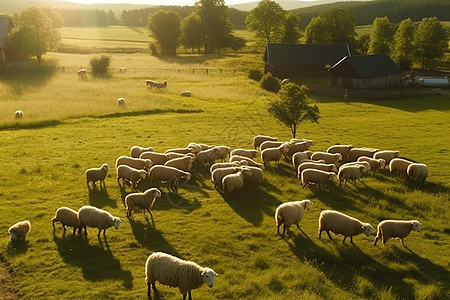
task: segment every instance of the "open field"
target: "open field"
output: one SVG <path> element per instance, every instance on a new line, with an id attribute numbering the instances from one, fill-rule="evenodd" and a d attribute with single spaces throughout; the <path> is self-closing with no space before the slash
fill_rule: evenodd
<path id="1" fill-rule="evenodd" d="M 297 136 L 315 140 L 313 151 L 323 150 L 335 143 L 399 150 L 403 156 L 428 165 L 431 173 L 426 183 L 418 185 L 383 170 L 375 177 L 368 177 L 356 186 L 339 187 L 336 183 L 322 191 L 314 188 L 302 189 L 288 161 L 283 160 L 279 166 L 271 165 L 264 173 L 264 183 L 257 189 L 243 191 L 225 199 L 215 190 L 206 172 L 194 167 L 192 179 L 182 185 L 177 196 L 162 186 L 163 198 L 157 199 L 153 209 L 154 223 L 145 220 L 141 213 L 136 213 L 134 221 L 126 218 L 123 199 L 132 190 L 118 187 L 113 169 L 106 180 L 106 190 L 87 190 L 84 170 L 106 163 L 112 166 L 119 155 L 127 155 L 132 145 L 153 146 L 157 152 L 195 142 L 251 149 L 252 136 L 266 133 L 289 141 L 291 132 L 268 115 L 266 105 L 272 94 L 262 90 L 257 83 L 248 79 L 245 71 L 263 64 L 259 55 L 233 55 L 225 57 L 188 57 L 163 60 L 143 55 L 113 55 L 113 67 L 148 67 L 148 72 L 129 71 L 103 79 L 78 80 L 74 71 L 56 71 L 55 65 L 77 68 L 88 64 L 90 55 L 48 54 L 45 66 L 31 66 L 27 75 L 15 74 L 7 78 L 0 78 L 0 216 L 0 259 L 5 260 L 13 283 L 12 289 L 23 299 L 145 299 L 144 263 L 152 251 L 165 251 L 212 268 L 219 274 L 212 289 L 205 286 L 192 292 L 195 299 L 445 299 L 449 294 L 450 272 L 449 206 L 450 164 L 448 142 L 450 103 L 447 95 L 423 98 L 410 98 L 370 101 L 352 98 L 348 106 L 340 99 L 313 96 L 321 112 L 320 124 L 302 123 Z M 419 219 L 422 224 L 422 232 L 413 232 L 404 240 L 409 249 L 403 248 L 397 240 L 373 247 L 374 235 L 354 237 L 355 245 L 332 242 L 323 233 L 321 241 L 317 237 L 317 219 L 322 209 L 337 209 L 376 226 L 383 219 Z M 51 220 L 57 207 L 68 206 L 75 209 L 88 204 L 104 208 L 124 221 L 118 230 L 108 229 L 105 237 L 96 238 L 97 229 L 88 228 L 88 237 L 71 236 L 71 229 L 64 236 L 60 224 L 53 230 Z M 282 202 L 309 199 L 314 203 L 301 222 L 303 233 L 293 226 L 285 239 L 276 234 L 274 211 Z M 7 231 L 10 225 L 26 218 L 33 223 L 26 243 L 10 243 Z M 176 73 L 158 69 L 239 68 L 235 75 Z M 146 89 L 144 79 L 168 80 L 168 88 L 160 92 Z M 159 299 L 181 299 L 177 289 L 159 285 Z M 24 109 L 25 117 L 20 122 L 13 119 L 14 110 Z M 192 98 L 184 98 L 178 95 L 182 90 L 192 90 Z M 137 188 L 143 191 L 152 184 L 146 178 Z M 117 107 L 117 97 L 126 98 L 126 107 Z"/>

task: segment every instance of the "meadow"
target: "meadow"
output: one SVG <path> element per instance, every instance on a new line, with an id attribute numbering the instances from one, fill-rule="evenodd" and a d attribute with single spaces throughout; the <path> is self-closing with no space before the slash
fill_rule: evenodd
<path id="1" fill-rule="evenodd" d="M 106 163 L 112 166 L 119 155 L 127 155 L 132 145 L 151 146 L 160 151 L 194 142 L 252 149 L 252 136 L 259 134 L 275 135 L 281 140 L 290 140 L 290 132 L 267 113 L 267 101 L 274 96 L 247 77 L 249 68 L 262 68 L 262 56 L 255 54 L 232 54 L 228 56 L 188 56 L 164 59 L 142 54 L 112 54 L 112 67 L 128 67 L 126 73 L 114 73 L 106 78 L 78 79 L 74 70 L 87 64 L 92 55 L 49 53 L 43 65 L 26 64 L 21 71 L 0 79 L 0 216 L 0 259 L 5 262 L 12 281 L 11 289 L 22 299 L 146 299 L 147 286 L 144 281 L 144 265 L 148 255 L 155 251 L 164 251 L 212 268 L 218 273 L 213 288 L 202 287 L 192 292 L 194 299 L 446 299 L 449 293 L 450 271 L 449 209 L 450 165 L 448 142 L 450 103 L 446 89 L 441 96 L 378 100 L 352 99 L 346 106 L 341 98 L 310 95 L 320 108 L 320 123 L 302 123 L 297 136 L 315 140 L 312 151 L 321 151 L 336 143 L 399 150 L 403 157 L 427 164 L 431 172 L 425 184 L 417 184 L 382 169 L 376 177 L 367 177 L 356 184 L 343 187 L 333 183 L 326 190 L 302 189 L 289 162 L 283 159 L 277 167 L 274 163 L 264 171 L 264 182 L 259 188 L 244 190 L 224 199 L 215 189 L 204 169 L 194 167 L 192 180 L 182 183 L 178 194 L 168 193 L 166 186 L 159 186 L 163 193 L 153 207 L 154 224 L 136 212 L 134 220 L 126 218 L 123 199 L 132 190 L 117 186 L 114 169 L 106 178 L 106 189 L 86 189 L 84 170 Z M 355 245 L 341 243 L 342 237 L 337 236 L 335 244 L 322 234 L 322 240 L 317 239 L 317 219 L 322 209 L 336 209 L 376 226 L 382 219 L 419 219 L 422 224 L 422 232 L 413 232 L 405 239 L 406 249 L 396 240 L 373 247 L 374 236 L 357 235 L 354 239 Z M 59 224 L 53 230 L 51 220 L 58 206 L 66 206 L 76 209 L 84 205 L 94 205 L 109 211 L 124 220 L 119 229 L 108 229 L 105 237 L 96 238 L 97 230 L 89 227 L 87 237 L 64 233 Z M 293 226 L 284 239 L 277 235 L 274 217 L 275 208 L 282 202 L 309 199 L 314 203 L 301 222 L 302 233 Z M 10 225 L 25 219 L 31 220 L 32 228 L 26 243 L 11 243 L 7 231 Z M 181 299 L 178 289 L 157 285 L 160 293 L 152 299 Z M 178 72 L 172 70 L 237 68 L 234 74 Z M 145 88 L 145 79 L 168 80 L 168 89 L 157 91 Z M 153 185 L 146 178 L 137 186 L 141 192 Z M 15 109 L 24 109 L 24 118 L 18 121 L 13 118 Z M 184 98 L 179 95 L 182 90 L 192 90 L 192 97 Z M 117 107 L 118 96 L 126 99 L 125 107 Z"/>

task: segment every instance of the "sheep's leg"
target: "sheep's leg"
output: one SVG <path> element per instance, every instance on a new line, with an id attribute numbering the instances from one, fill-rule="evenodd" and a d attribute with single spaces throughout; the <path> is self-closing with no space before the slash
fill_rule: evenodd
<path id="1" fill-rule="evenodd" d="M 330 239 L 330 240 L 334 241 L 330 234 L 328 230 L 326 230 L 326 232 L 328 236 Z"/>
<path id="2" fill-rule="evenodd" d="M 377 237 L 376 235 L 373 245 L 376 246 L 377 242 L 379 239 L 378 235 Z"/>
<path id="3" fill-rule="evenodd" d="M 97 236 L 100 237 L 101 229 L 99 229 L 98 234 Z"/>
<path id="4" fill-rule="evenodd" d="M 73 231 L 73 235 L 75 235 L 76 231 L 76 227 L 74 227 Z"/>
<path id="5" fill-rule="evenodd" d="M 350 242 L 353 246 L 354 245 L 353 240 L 353 236 L 351 236 L 350 238 Z"/>
<path id="6" fill-rule="evenodd" d="M 150 285 L 151 285 L 148 281 L 147 284 L 147 288 L 148 288 L 147 292 L 147 296 L 150 296 Z"/>
<path id="7" fill-rule="evenodd" d="M 346 241 L 347 236 L 344 236 L 344 238 L 342 242 L 344 245 L 345 243 L 345 239 Z"/>
<path id="8" fill-rule="evenodd" d="M 151 217 L 152 219 L 153 217 L 153 216 L 151 212 L 152 211 L 147 208 L 146 210 L 148 211 Z M 144 212 L 144 217 L 146 217 L 145 213 L 145 209 Z"/>
<path id="9" fill-rule="evenodd" d="M 403 239 L 400 239 L 401 243 L 403 247 L 407 248 L 404 243 Z"/>

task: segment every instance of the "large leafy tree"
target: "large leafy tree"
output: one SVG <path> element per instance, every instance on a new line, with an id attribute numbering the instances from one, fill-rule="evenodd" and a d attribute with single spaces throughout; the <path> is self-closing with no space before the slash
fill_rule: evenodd
<path id="1" fill-rule="evenodd" d="M 397 62 L 402 69 L 407 69 L 411 68 L 413 61 L 413 52 L 414 48 L 413 41 L 414 36 L 415 26 L 411 19 L 408 18 L 401 21 L 395 33 L 394 38 L 394 43 L 393 50 L 391 54 L 392 59 Z"/>
<path id="2" fill-rule="evenodd" d="M 276 2 L 272 0 L 262 0 L 255 8 L 251 10 L 246 18 L 246 22 L 248 30 L 254 32 L 257 39 L 263 42 L 280 42 L 283 36 L 284 28 L 285 16 L 285 12 L 281 5 Z"/>
<path id="3" fill-rule="evenodd" d="M 201 19 L 197 12 L 193 12 L 181 21 L 181 42 L 185 47 L 190 48 L 193 53 L 196 48 L 200 52 L 200 48 L 204 46 L 205 40 L 205 35 L 203 32 Z"/>
<path id="4" fill-rule="evenodd" d="M 288 12 L 285 19 L 284 33 L 283 31 L 282 42 L 285 43 L 298 43 L 299 39 L 300 39 L 301 35 L 299 27 L 300 17 L 294 13 L 293 12 Z"/>
<path id="5" fill-rule="evenodd" d="M 270 101 L 268 107 L 268 112 L 291 130 L 294 139 L 295 138 L 298 127 L 303 121 L 309 121 L 318 123 L 318 119 L 320 118 L 319 108 L 311 102 L 307 95 L 308 90 L 307 86 L 303 85 L 300 86 L 293 83 L 290 83 L 283 85 L 278 93 L 278 97 Z"/>
<path id="6" fill-rule="evenodd" d="M 370 35 L 369 48 L 367 54 L 371 54 L 384 53 L 389 54 L 392 46 L 393 46 L 393 40 L 395 32 L 395 25 L 390 22 L 389 18 L 387 16 L 383 17 L 379 17 L 375 18 Z"/>
<path id="7" fill-rule="evenodd" d="M 180 33 L 180 18 L 178 14 L 171 10 L 166 10 L 160 9 L 149 16 L 148 29 L 159 45 L 160 46 L 162 55 L 176 55 L 176 51 L 178 44 L 178 40 Z"/>
<path id="8" fill-rule="evenodd" d="M 447 39 L 447 31 L 435 16 L 430 18 L 423 18 L 419 24 L 414 36 L 414 55 L 416 60 L 421 63 L 422 68 L 431 68 L 437 65 L 438 61 L 443 57 L 444 53 L 448 48 Z"/>

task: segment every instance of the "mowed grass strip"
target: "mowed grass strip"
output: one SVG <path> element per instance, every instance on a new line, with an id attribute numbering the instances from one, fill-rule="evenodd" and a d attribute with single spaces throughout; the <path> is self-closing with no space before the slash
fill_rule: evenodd
<path id="1" fill-rule="evenodd" d="M 450 105 L 446 96 L 368 101 L 350 98 L 350 105 L 345 105 L 341 99 L 315 97 L 321 112 L 320 124 L 304 123 L 297 135 L 315 140 L 312 151 L 324 151 L 328 146 L 337 143 L 397 150 L 405 157 L 428 165 L 431 172 L 426 184 L 416 185 L 383 169 L 376 177 L 366 177 L 355 186 L 340 187 L 335 184 L 324 190 L 302 189 L 288 160 L 266 168 L 261 188 L 242 191 L 224 199 L 214 188 L 206 171 L 195 167 L 191 181 L 181 184 L 178 196 L 160 185 L 163 195 L 153 207 L 154 225 L 136 211 L 134 220 L 126 219 L 123 199 L 131 190 L 118 187 L 113 169 L 106 180 L 106 190 L 87 190 L 84 175 L 85 169 L 107 163 L 112 167 L 118 155 L 127 155 L 132 145 L 153 146 L 157 151 L 186 146 L 190 141 L 252 149 L 252 137 L 257 134 L 269 134 L 288 141 L 291 137 L 288 130 L 267 114 L 267 101 L 271 96 L 243 74 L 235 76 L 206 76 L 182 74 L 149 74 L 133 73 L 115 74 L 108 79 L 91 79 L 79 81 L 75 74 L 55 72 L 46 78 L 29 76 L 27 85 L 21 80 L 2 79 L 0 121 L 4 129 L 0 133 L 1 162 L 0 175 L 1 254 L 9 264 L 15 289 L 23 299 L 145 299 L 147 289 L 144 279 L 144 262 L 152 251 L 164 251 L 212 268 L 219 274 L 212 290 L 205 286 L 193 292 L 193 297 L 200 299 L 434 299 L 445 298 L 449 289 L 449 242 L 448 189 L 450 185 L 447 131 Z M 333 244 L 324 233 L 320 242 L 317 237 L 317 219 L 322 209 L 336 209 L 376 226 L 382 219 L 420 219 L 423 230 L 419 233 L 413 232 L 404 240 L 409 250 L 393 239 L 387 245 L 372 246 L 374 237 L 355 236 L 355 245 L 343 244 L 340 235 Z M 54 231 L 50 222 L 58 206 L 67 206 L 75 209 L 88 204 L 106 209 L 124 221 L 119 229 L 107 229 L 106 238 L 96 239 L 97 229 L 88 229 L 88 237 L 71 236 L 70 229 L 64 236 L 59 223 Z M 276 234 L 274 211 L 282 202 L 309 199 L 314 203 L 300 224 L 304 234 L 293 227 L 284 239 Z M 33 223 L 26 243 L 10 243 L 7 231 L 9 226 L 25 218 Z M 144 79 L 169 80 L 165 91 L 147 90 Z M 158 285 L 162 299 L 181 298 L 177 289 Z M 24 109 L 25 117 L 21 121 L 11 120 L 15 108 Z M 237 59 L 225 59 L 202 62 L 213 65 L 236 63 Z M 46 120 L 56 120 L 53 126 L 31 126 Z M 142 191 L 152 185 L 146 178 L 137 188 Z M 126 107 L 118 108 L 117 97 L 126 97 Z M 190 99 L 178 95 L 184 89 L 194 93 Z M 27 124 L 32 128 L 14 129 L 14 124 Z M 146 61 L 140 56 L 131 56 L 131 60 Z M 171 62 L 174 66 L 183 67 L 181 63 Z"/>

